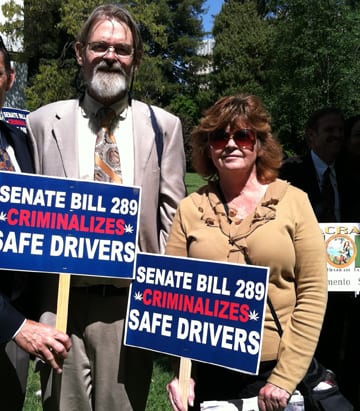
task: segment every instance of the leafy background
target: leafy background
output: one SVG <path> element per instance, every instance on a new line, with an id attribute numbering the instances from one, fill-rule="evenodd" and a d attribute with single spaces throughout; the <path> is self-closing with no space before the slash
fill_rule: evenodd
<path id="1" fill-rule="evenodd" d="M 199 55 L 199 47 L 210 34 L 204 32 L 202 21 L 207 2 L 203 0 L 139 0 L 135 2 L 127 0 L 123 2 L 139 23 L 145 46 L 145 55 L 136 76 L 134 87 L 134 97 L 162 106 L 180 116 L 184 125 L 185 147 L 188 160 L 190 156 L 188 140 L 191 131 L 205 109 L 221 96 L 240 91 L 257 94 L 262 98 L 273 120 L 273 129 L 283 145 L 286 155 L 302 153 L 306 147 L 303 136 L 304 123 L 311 112 L 323 106 L 338 106 L 349 116 L 360 112 L 360 62 L 359 55 L 360 33 L 360 6 L 358 0 L 283 0 L 224 0 L 221 10 L 215 18 L 211 36 L 216 42 L 211 56 Z M 14 61 L 28 63 L 25 109 L 32 110 L 51 101 L 70 98 L 79 94 L 78 72 L 73 51 L 73 41 L 80 26 L 93 8 L 102 2 L 93 0 L 26 0 L 23 7 L 12 1 L 5 1 L 2 9 L 7 21 L 0 28 L 12 42 L 23 41 L 24 51 L 13 54 Z M 211 66 L 212 72 L 205 71 Z"/>

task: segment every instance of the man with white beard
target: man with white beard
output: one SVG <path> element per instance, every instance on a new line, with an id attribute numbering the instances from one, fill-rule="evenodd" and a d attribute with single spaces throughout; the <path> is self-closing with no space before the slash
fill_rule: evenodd
<path id="1" fill-rule="evenodd" d="M 168 234 L 178 203 L 185 194 L 184 178 L 185 168 L 182 128 L 179 118 L 158 107 L 148 105 L 131 98 L 131 86 L 134 73 L 139 65 L 143 51 L 142 42 L 138 28 L 130 14 L 123 7 L 108 4 L 96 7 L 81 29 L 75 44 L 77 62 L 81 66 L 86 91 L 79 99 L 60 101 L 46 105 L 28 115 L 27 126 L 33 147 L 36 172 L 43 175 L 107 181 L 142 187 L 138 245 L 140 251 L 152 253 L 163 253 Z M 122 341 L 129 280 L 107 278 L 105 274 L 98 277 L 72 275 L 69 302 L 68 326 L 67 331 L 72 341 L 72 349 L 64 363 L 61 384 L 52 386 L 51 370 L 45 364 L 41 364 L 43 410 L 82 411 L 145 411 L 152 370 L 152 354 L 146 350 L 123 346 Z M 113 153 L 108 158 L 115 163 L 120 159 L 115 176 L 108 178 L 99 167 L 94 150 L 100 143 L 98 132 L 101 125 L 97 114 L 102 107 L 111 108 L 115 116 L 107 127 L 105 142 L 111 139 Z M 46 288 L 49 295 L 52 291 L 53 309 L 43 315 L 43 321 L 54 323 L 57 285 L 56 275 L 51 275 L 53 283 Z M 156 141 L 156 129 L 161 130 L 162 153 Z M 155 115 L 157 127 L 152 123 L 151 110 Z"/>

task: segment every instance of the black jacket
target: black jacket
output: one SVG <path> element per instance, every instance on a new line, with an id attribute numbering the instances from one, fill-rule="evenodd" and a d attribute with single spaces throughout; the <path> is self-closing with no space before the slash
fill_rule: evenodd
<path id="1" fill-rule="evenodd" d="M 306 155 L 297 157 L 290 158 L 284 161 L 279 173 L 279 177 L 291 183 L 292 185 L 301 189 L 307 193 L 318 221 L 322 222 L 323 205 L 324 206 L 318 182 L 317 173 L 310 153 L 309 151 Z M 340 205 L 340 213 L 341 217 L 340 221 L 343 221 L 344 209 L 344 194 L 343 173 L 341 168 L 335 162 L 335 167 Z"/>
<path id="2" fill-rule="evenodd" d="M 31 277 L 37 274 L 20 273 L 4 270 L 0 270 L 0 343 L 9 341 L 26 317 L 34 317 L 36 314 L 34 308 L 36 299 L 28 285 L 32 284 Z M 0 128 L 1 138 L 6 140 L 13 147 L 17 161 L 23 173 L 33 173 L 34 169 L 30 146 L 26 134 L 19 129 L 9 124 L 4 121 L 0 121 Z M 34 283 L 34 290 L 36 288 Z"/>

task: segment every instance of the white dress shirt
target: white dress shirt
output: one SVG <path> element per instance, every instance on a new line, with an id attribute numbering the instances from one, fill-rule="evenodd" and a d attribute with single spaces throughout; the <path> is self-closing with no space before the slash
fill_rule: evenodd
<path id="1" fill-rule="evenodd" d="M 86 94 L 77 114 L 76 134 L 78 143 L 77 154 L 78 152 L 80 178 L 86 180 L 94 180 L 95 152 L 95 146 L 97 131 L 95 118 L 97 112 L 102 106 L 88 95 Z M 112 132 L 115 136 L 119 151 L 120 156 L 123 184 L 125 185 L 132 186 L 134 181 L 134 151 L 131 107 L 127 105 L 125 101 L 114 104 L 110 107 L 118 114 L 116 118 L 117 122 Z M 129 280 L 123 279 L 106 278 L 105 276 L 97 277 L 85 276 L 77 275 L 72 277 L 71 285 L 77 287 L 82 287 L 96 285 L 114 285 L 118 287 L 127 287 L 129 284 Z"/>
<path id="2" fill-rule="evenodd" d="M 86 95 L 77 117 L 77 123 L 76 127 L 78 139 L 78 144 L 79 162 L 80 178 L 86 180 L 94 180 L 94 154 L 97 130 L 91 126 L 91 115 L 88 116 L 86 113 L 91 113 L 95 116 L 101 105 L 91 98 L 90 96 Z M 123 184 L 131 187 L 134 183 L 134 148 L 133 139 L 132 116 L 132 111 L 130 106 L 123 107 L 125 105 L 121 102 L 111 106 L 117 114 L 116 120 L 116 124 L 112 132 L 115 136 L 120 156 Z"/>

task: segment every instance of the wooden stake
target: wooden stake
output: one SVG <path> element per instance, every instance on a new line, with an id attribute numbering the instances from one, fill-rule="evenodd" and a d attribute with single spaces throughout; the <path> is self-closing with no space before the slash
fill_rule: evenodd
<path id="1" fill-rule="evenodd" d="M 187 401 L 189 390 L 189 386 L 191 374 L 191 368 L 192 364 L 190 359 L 182 357 L 180 360 L 179 378 L 179 382 L 182 401 L 184 408 L 185 406 L 185 411 L 189 410 L 188 409 L 188 399 Z"/>
<path id="2" fill-rule="evenodd" d="M 71 275 L 69 274 L 59 274 L 59 280 L 58 293 L 57 306 L 56 325 L 56 329 L 65 333 L 66 333 L 67 327 L 68 308 L 69 300 L 70 283 Z"/>

